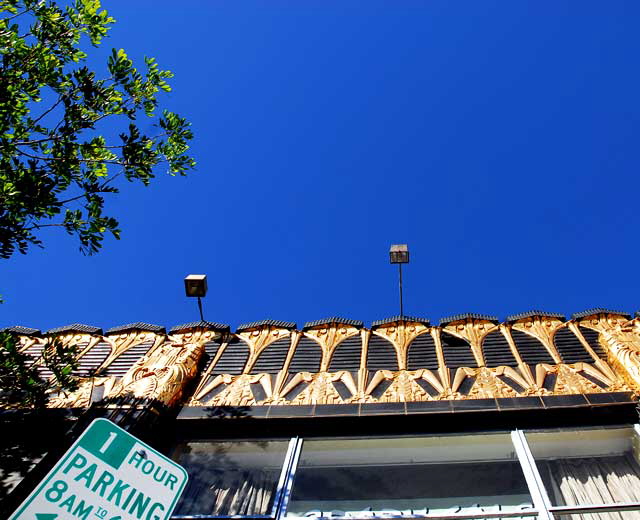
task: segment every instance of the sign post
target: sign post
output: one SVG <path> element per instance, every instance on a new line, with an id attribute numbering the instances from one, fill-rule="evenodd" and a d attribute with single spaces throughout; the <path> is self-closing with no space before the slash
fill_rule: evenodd
<path id="1" fill-rule="evenodd" d="M 9 519 L 16 520 L 168 520 L 188 480 L 187 472 L 177 464 L 106 419 L 95 419 Z"/>

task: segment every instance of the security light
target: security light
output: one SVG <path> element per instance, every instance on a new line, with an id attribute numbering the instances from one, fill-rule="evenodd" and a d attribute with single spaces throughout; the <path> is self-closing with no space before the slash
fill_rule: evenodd
<path id="1" fill-rule="evenodd" d="M 206 275 L 190 274 L 184 280 L 186 297 L 197 297 L 201 321 L 204 321 L 201 298 L 202 297 L 206 296 L 207 290 L 207 279 Z"/>
<path id="2" fill-rule="evenodd" d="M 390 263 L 394 264 L 398 264 L 409 263 L 409 253 L 407 244 L 396 244 L 391 246 L 389 251 Z"/>
<path id="3" fill-rule="evenodd" d="M 207 279 L 206 275 L 190 274 L 184 278 L 186 297 L 202 297 L 206 296 L 207 290 Z"/>
<path id="4" fill-rule="evenodd" d="M 389 253 L 390 263 L 393 264 L 398 264 L 399 274 L 399 286 L 400 308 L 400 316 L 403 317 L 403 298 L 402 275 L 402 264 L 409 263 L 409 253 L 407 244 L 395 244 L 390 247 Z"/>

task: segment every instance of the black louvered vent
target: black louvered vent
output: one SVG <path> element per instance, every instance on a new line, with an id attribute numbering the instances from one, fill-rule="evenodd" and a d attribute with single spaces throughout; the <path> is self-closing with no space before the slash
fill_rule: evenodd
<path id="1" fill-rule="evenodd" d="M 381 337 L 374 334 L 371 334 L 368 345 L 367 362 L 367 368 L 369 371 L 384 370 L 398 371 L 398 366 L 395 350 L 391 342 Z"/>
<path id="2" fill-rule="evenodd" d="M 33 345 L 23 352 L 31 358 L 25 361 L 25 365 L 29 366 L 41 357 L 44 348 L 44 344 L 38 342 Z"/>
<path id="3" fill-rule="evenodd" d="M 599 342 L 599 333 L 591 329 L 581 326 L 578 328 L 589 345 L 594 351 L 601 359 L 606 360 L 607 358 L 606 354 L 602 346 Z"/>
<path id="4" fill-rule="evenodd" d="M 25 360 L 25 366 L 30 366 L 41 358 L 45 345 L 41 343 L 37 343 L 24 352 L 26 354 L 30 357 Z M 38 366 L 37 369 L 39 376 L 44 379 L 47 379 L 52 376 L 52 371 L 44 366 Z"/>
<path id="5" fill-rule="evenodd" d="M 204 355 L 204 359 L 202 362 L 206 371 L 210 365 L 213 361 L 222 343 L 220 339 L 217 340 L 211 341 L 204 344 L 205 351 Z"/>
<path id="6" fill-rule="evenodd" d="M 108 343 L 104 342 L 100 342 L 83 355 L 79 360 L 76 374 L 81 377 L 87 377 L 93 374 L 107 358 L 111 351 L 112 346 Z M 85 344 L 82 348 L 86 348 Z M 78 349 L 80 352 L 81 348 Z"/>
<path id="7" fill-rule="evenodd" d="M 304 336 L 300 338 L 288 370 L 291 373 L 304 372 L 319 373 L 322 354 L 319 344 L 310 338 Z"/>
<path id="8" fill-rule="evenodd" d="M 149 341 L 147 342 L 141 343 L 130 348 L 113 361 L 105 370 L 100 373 L 101 376 L 110 376 L 121 377 L 140 359 L 146 354 L 153 345 L 153 341 Z"/>
<path id="9" fill-rule="evenodd" d="M 444 331 L 441 334 L 441 340 L 446 367 L 453 369 L 461 367 L 477 367 L 476 361 L 471 349 L 471 347 L 467 341 Z"/>
<path id="10" fill-rule="evenodd" d="M 528 334 L 518 330 L 512 329 L 511 333 L 519 353 L 523 361 L 528 364 L 533 365 L 541 363 L 555 364 L 555 362 L 543 344 L 539 340 Z"/>
<path id="11" fill-rule="evenodd" d="M 44 366 L 38 366 L 37 369 L 40 377 L 45 380 L 50 378 L 53 374 L 53 372 L 48 368 Z"/>
<path id="12" fill-rule="evenodd" d="M 502 366 L 517 367 L 517 361 L 512 352 L 509 344 L 500 330 L 495 330 L 487 335 L 484 339 L 482 344 L 482 348 L 485 362 L 487 367 L 495 367 Z"/>
<path id="13" fill-rule="evenodd" d="M 580 362 L 589 363 L 593 363 L 594 360 L 584 347 L 580 341 L 568 327 L 563 327 L 556 332 L 554 336 L 554 344 L 559 353 L 563 363 L 571 364 Z"/>
<path id="14" fill-rule="evenodd" d="M 290 347 L 290 336 L 276 341 L 265 348 L 258 358 L 256 363 L 250 373 L 256 374 L 260 373 L 277 374 L 282 368 Z"/>
<path id="15" fill-rule="evenodd" d="M 425 333 L 416 337 L 410 344 L 408 348 L 407 361 L 408 370 L 417 370 L 421 369 L 438 370 L 438 360 L 436 350 L 435 343 L 430 333 Z"/>
<path id="16" fill-rule="evenodd" d="M 230 339 L 229 343 L 211 373 L 212 374 L 221 374 L 240 375 L 242 372 L 249 356 L 249 347 L 244 341 L 234 336 Z"/>
<path id="17" fill-rule="evenodd" d="M 360 366 L 362 343 L 360 335 L 358 334 L 343 341 L 337 346 L 333 354 L 329 367 L 329 372 L 335 372 L 343 370 L 353 372 L 357 372 Z"/>
<path id="18" fill-rule="evenodd" d="M 49 379 L 53 374 L 53 373 L 49 368 L 42 366 L 38 366 L 37 368 L 39 376 L 43 379 Z"/>
<path id="19" fill-rule="evenodd" d="M 42 358 L 42 351 L 44 350 L 45 344 L 41 343 L 37 343 L 30 347 L 24 352 L 28 357 L 25 361 L 25 366 L 30 366 Z M 38 375 L 43 379 L 49 379 L 53 374 L 50 369 L 41 365 L 37 367 L 38 371 Z M 88 345 L 85 343 L 78 345 L 78 352 Z"/>

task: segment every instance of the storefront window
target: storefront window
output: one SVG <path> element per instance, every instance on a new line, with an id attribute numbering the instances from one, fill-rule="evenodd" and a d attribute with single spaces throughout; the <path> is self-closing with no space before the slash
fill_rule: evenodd
<path id="1" fill-rule="evenodd" d="M 189 482 L 173 518 L 261 517 L 279 520 L 283 518 L 384 518 L 389 516 L 480 519 L 538 517 L 543 520 L 640 520 L 640 442 L 634 427 L 610 427 L 501 433 L 435 435 L 419 437 L 326 438 L 318 439 L 192 441 L 180 445 L 174 458 L 189 472 Z"/>
<path id="2" fill-rule="evenodd" d="M 187 515 L 229 516 L 235 515 L 252 516 L 272 516 L 278 487 L 289 443 L 288 440 L 273 440 L 190 442 L 181 445 L 174 458 L 186 469 L 189 476 L 187 487 L 175 512 L 176 516 Z"/>
<path id="3" fill-rule="evenodd" d="M 508 435 L 504 434 L 464 435 L 412 438 L 392 438 L 329 440 L 305 440 L 295 476 L 287 515 L 291 517 L 314 516 L 333 517 L 340 516 L 363 517 L 395 514 L 412 515 L 436 515 L 498 513 L 510 513 L 519 512 L 533 514 L 532 500 L 522 471 Z"/>
<path id="4" fill-rule="evenodd" d="M 554 430 L 526 433 L 526 437 L 552 506 L 601 506 L 607 504 L 627 504 L 640 503 L 640 465 L 638 461 L 638 445 L 636 433 L 630 426 L 620 428 L 608 428 L 569 430 Z M 603 520 L 640 519 L 640 513 L 636 511 L 619 512 L 585 513 L 564 516 L 560 511 L 555 511 L 554 516 L 563 520 Z"/>

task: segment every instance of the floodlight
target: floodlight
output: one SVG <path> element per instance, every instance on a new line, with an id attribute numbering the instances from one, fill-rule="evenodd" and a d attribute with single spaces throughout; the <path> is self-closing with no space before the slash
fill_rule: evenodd
<path id="1" fill-rule="evenodd" d="M 206 296 L 207 290 L 207 279 L 206 275 L 192 274 L 186 276 L 184 280 L 186 296 L 189 297 L 202 297 Z"/>
<path id="2" fill-rule="evenodd" d="M 390 247 L 389 253 L 390 263 L 393 264 L 398 264 L 399 274 L 399 288 L 400 310 L 400 317 L 404 317 L 403 300 L 402 269 L 402 264 L 409 263 L 409 253 L 407 244 L 395 244 Z"/>
<path id="3" fill-rule="evenodd" d="M 201 321 L 204 321 L 201 298 L 206 296 L 207 290 L 207 279 L 206 275 L 198 274 L 190 274 L 184 278 L 185 292 L 187 297 L 197 297 Z"/>
<path id="4" fill-rule="evenodd" d="M 389 251 L 390 263 L 394 264 L 398 264 L 409 263 L 409 253 L 407 244 L 396 244 L 391 246 Z"/>

